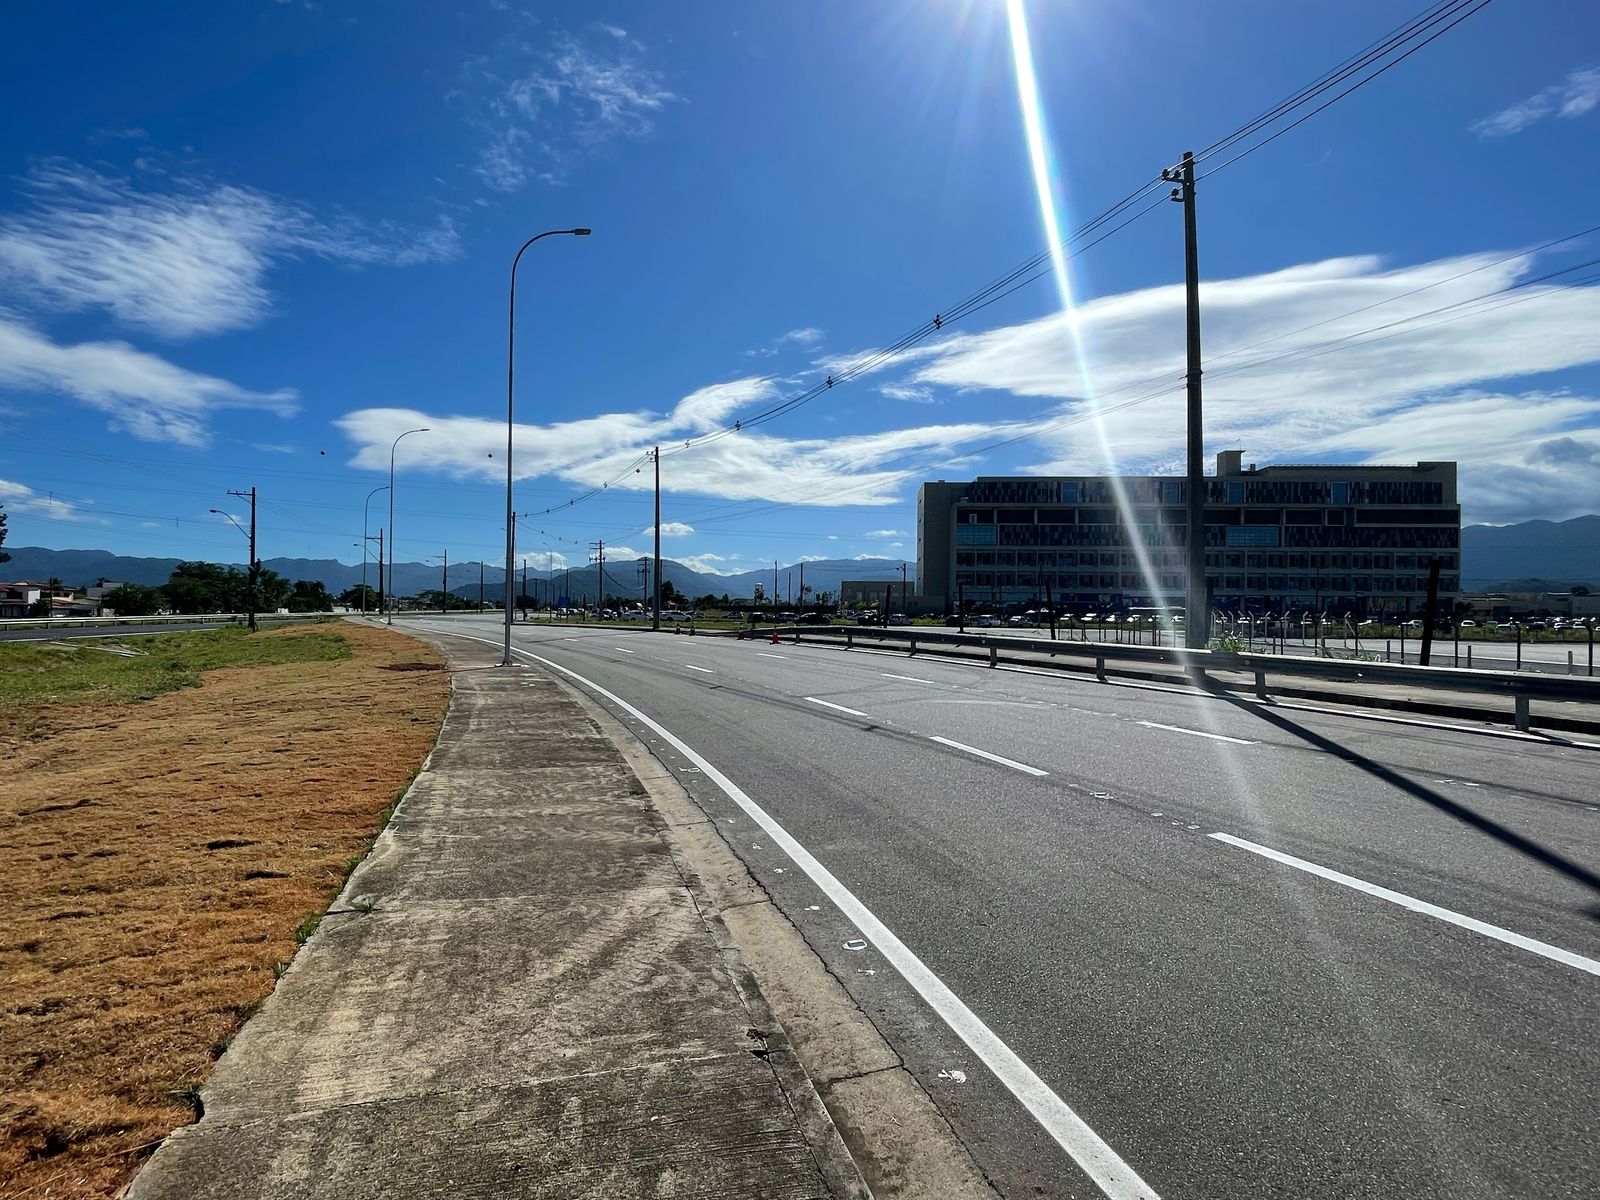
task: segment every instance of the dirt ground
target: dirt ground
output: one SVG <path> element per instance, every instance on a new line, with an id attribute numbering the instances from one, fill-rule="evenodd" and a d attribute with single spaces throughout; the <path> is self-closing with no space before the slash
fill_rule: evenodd
<path id="1" fill-rule="evenodd" d="M 409 780 L 434 742 L 447 702 L 448 674 L 431 648 L 392 632 L 347 624 L 322 627 L 343 634 L 353 653 L 345 659 L 210 670 L 198 685 L 138 703 L 49 705 L 31 712 L 27 737 L 0 735 L 0 1118 L 0 1197 L 112 1197 L 167 1131 L 194 1119 L 193 1094 L 244 1019 L 273 987 L 277 966 L 295 954 L 297 925 L 324 910 L 375 833 L 380 815 Z M 290 628 L 256 637 L 295 636 Z"/>

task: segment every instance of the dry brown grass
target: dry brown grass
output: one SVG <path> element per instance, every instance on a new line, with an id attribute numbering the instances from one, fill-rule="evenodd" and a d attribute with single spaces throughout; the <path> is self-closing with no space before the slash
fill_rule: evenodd
<path id="1" fill-rule="evenodd" d="M 439 658 L 414 640 L 365 626 L 335 626 L 354 652 L 342 660 L 216 669 L 197 686 L 131 705 L 46 705 L 0 731 L 0 1122 L 0 1197 L 48 1198 L 113 1196 L 158 1139 L 194 1116 L 185 1092 L 198 1086 L 244 1018 L 274 985 L 275 965 L 293 956 L 297 923 L 327 906 L 376 828 L 376 818 L 412 776 L 436 737 L 447 699 L 448 673 L 392 668 Z"/>

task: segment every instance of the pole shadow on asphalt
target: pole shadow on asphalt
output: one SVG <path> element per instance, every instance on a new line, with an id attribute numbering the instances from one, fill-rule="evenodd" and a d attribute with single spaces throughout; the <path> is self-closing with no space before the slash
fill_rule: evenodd
<path id="1" fill-rule="evenodd" d="M 1383 782 L 1490 837 L 1600 895 L 1600 876 L 1581 865 L 1426 787 L 1373 760 L 1266 707 L 1237 697 L 1224 695 L 1220 697 L 1228 703 L 1340 760 L 1347 762 Z M 1600 902 L 1578 910 L 1591 919 L 1600 921 Z"/>

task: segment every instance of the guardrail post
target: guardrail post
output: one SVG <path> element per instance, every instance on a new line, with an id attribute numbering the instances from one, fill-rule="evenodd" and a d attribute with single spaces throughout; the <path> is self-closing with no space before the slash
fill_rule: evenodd
<path id="1" fill-rule="evenodd" d="M 997 646 L 991 643 L 989 646 L 989 665 L 996 668 L 998 660 L 998 651 Z"/>
<path id="2" fill-rule="evenodd" d="M 1095 668 L 1097 680 L 1102 683 L 1108 682 L 1106 674 L 1105 665 L 1106 661 L 1104 655 L 1096 655 L 1095 660 Z"/>
<path id="3" fill-rule="evenodd" d="M 1528 732 L 1530 728 L 1530 703 L 1527 695 L 1520 694 L 1515 697 L 1515 727 L 1522 732 Z"/>
<path id="4" fill-rule="evenodd" d="M 1266 674 L 1264 670 L 1259 669 L 1254 672 L 1255 680 L 1255 691 L 1258 698 L 1262 700 L 1269 700 L 1266 684 Z"/>
<path id="5" fill-rule="evenodd" d="M 1473 648 L 1471 644 L 1469 644 L 1467 650 L 1467 668 L 1470 670 L 1473 666 Z"/>
<path id="6" fill-rule="evenodd" d="M 848 629 L 845 631 L 846 643 L 847 648 L 853 648 L 853 632 Z"/>
<path id="7" fill-rule="evenodd" d="M 917 645 L 915 637 L 911 637 L 909 640 L 909 656 L 915 656 Z"/>

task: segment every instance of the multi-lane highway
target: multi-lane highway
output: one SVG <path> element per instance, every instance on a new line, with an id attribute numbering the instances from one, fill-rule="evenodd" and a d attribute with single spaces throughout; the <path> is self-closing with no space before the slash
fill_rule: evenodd
<path id="1" fill-rule="evenodd" d="M 70 624 L 27 626 L 0 630 L 0 641 L 55 641 L 65 639 L 109 639 L 165 633 L 192 632 L 222 628 L 236 623 L 230 618 L 220 617 L 215 621 L 199 621 L 176 624 L 168 622 L 153 622 L 146 624 L 98 625 L 78 625 Z"/>
<path id="2" fill-rule="evenodd" d="M 599 695 L 669 765 L 919 1078 L 1004 1196 L 1323 1197 L 1593 1196 L 1600 1176 L 1593 1102 L 1600 1089 L 1600 748 L 1348 715 L 881 653 L 620 630 L 516 628 L 518 653 Z M 498 641 L 492 620 L 432 618 L 416 624 Z"/>

